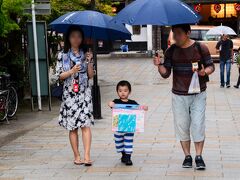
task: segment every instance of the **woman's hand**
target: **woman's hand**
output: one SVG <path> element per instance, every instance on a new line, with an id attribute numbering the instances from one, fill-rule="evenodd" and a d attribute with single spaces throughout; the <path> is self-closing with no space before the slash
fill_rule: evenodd
<path id="1" fill-rule="evenodd" d="M 91 52 L 86 52 L 85 56 L 86 56 L 87 61 L 91 61 L 91 60 L 93 57 L 93 53 Z"/>
<path id="2" fill-rule="evenodd" d="M 78 73 L 80 70 L 80 65 L 78 64 L 74 66 L 71 70 L 72 74 Z"/>

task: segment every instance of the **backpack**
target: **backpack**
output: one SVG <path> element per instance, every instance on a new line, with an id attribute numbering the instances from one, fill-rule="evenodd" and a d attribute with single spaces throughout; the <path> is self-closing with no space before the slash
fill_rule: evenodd
<path id="1" fill-rule="evenodd" d="M 203 64 L 205 66 L 206 65 L 205 62 L 204 62 L 202 57 L 203 57 L 202 49 L 201 46 L 200 42 L 196 41 L 195 44 L 199 53 L 201 57 L 200 60 L 200 64 Z M 177 46 L 175 45 L 177 44 L 173 44 L 170 48 L 169 50 L 171 55 L 170 59 L 171 58 L 172 61 L 174 51 Z M 203 77 L 201 77 L 199 78 L 205 81 L 205 82 L 209 82 L 209 76 L 207 74 Z"/>

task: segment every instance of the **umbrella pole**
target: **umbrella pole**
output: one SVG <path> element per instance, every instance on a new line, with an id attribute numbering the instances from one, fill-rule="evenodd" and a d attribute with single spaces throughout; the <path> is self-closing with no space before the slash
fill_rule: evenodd
<path id="1" fill-rule="evenodd" d="M 98 84 L 98 80 L 97 65 L 97 51 L 96 40 L 93 40 L 93 54 L 94 64 L 95 74 L 93 80 L 92 94 L 93 102 L 93 115 L 95 119 L 102 119 L 101 112 L 101 101 L 100 88 Z"/>

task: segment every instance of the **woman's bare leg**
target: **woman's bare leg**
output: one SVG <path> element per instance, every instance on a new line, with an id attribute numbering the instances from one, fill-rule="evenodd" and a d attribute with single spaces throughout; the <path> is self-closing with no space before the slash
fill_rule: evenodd
<path id="1" fill-rule="evenodd" d="M 84 149 L 84 158 L 86 162 L 90 161 L 90 154 L 91 144 L 92 136 L 90 127 L 85 127 L 81 128 L 82 130 L 82 137 Z"/>
<path id="2" fill-rule="evenodd" d="M 79 162 L 80 160 L 79 146 L 78 133 L 78 129 L 74 129 L 76 130 L 69 131 L 69 136 L 70 142 L 74 155 L 75 161 Z"/>

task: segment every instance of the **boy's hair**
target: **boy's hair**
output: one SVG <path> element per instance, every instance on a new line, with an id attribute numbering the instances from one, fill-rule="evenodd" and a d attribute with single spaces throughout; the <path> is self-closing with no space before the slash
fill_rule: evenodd
<path id="1" fill-rule="evenodd" d="M 131 85 L 128 81 L 124 80 L 123 80 L 119 82 L 118 83 L 116 87 L 116 91 L 118 91 L 119 87 L 122 86 L 127 86 L 129 90 L 130 93 L 131 91 Z"/>
<path id="2" fill-rule="evenodd" d="M 186 34 L 189 32 L 191 32 L 191 28 L 190 24 L 176 24 L 178 25 L 173 25 L 172 27 L 172 31 L 177 28 L 179 28 L 183 30 Z"/>

